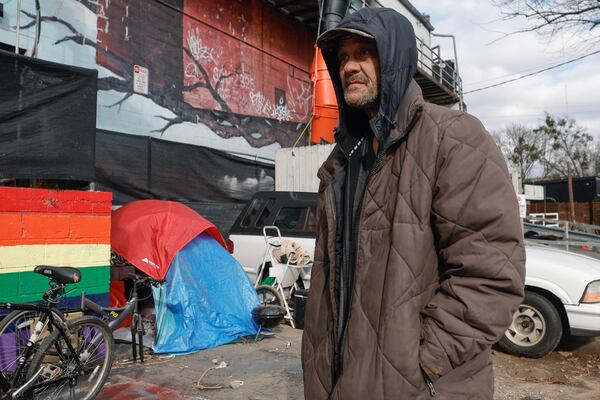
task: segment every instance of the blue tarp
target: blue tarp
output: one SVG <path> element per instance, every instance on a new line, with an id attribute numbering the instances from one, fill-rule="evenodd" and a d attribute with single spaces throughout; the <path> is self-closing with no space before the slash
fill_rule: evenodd
<path id="1" fill-rule="evenodd" d="M 207 234 L 202 234 L 194 239 L 176 255 L 168 271 L 165 284 L 158 288 L 153 289 L 157 321 L 156 340 L 154 347 L 155 353 L 186 353 L 214 347 L 231 342 L 241 337 L 255 335 L 260 327 L 253 321 L 251 310 L 260 303 L 255 289 L 241 266 L 220 244 Z"/>

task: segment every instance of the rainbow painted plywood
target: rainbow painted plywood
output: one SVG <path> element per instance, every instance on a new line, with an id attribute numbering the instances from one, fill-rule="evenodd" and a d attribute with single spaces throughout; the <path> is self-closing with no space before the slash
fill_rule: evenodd
<path id="1" fill-rule="evenodd" d="M 82 279 L 75 290 L 69 293 L 69 297 L 78 296 L 83 289 L 88 294 L 108 297 L 110 273 L 110 229 L 112 198 L 112 193 L 0 187 L 0 301 L 25 302 L 41 300 L 41 295 L 48 287 L 48 280 L 43 276 L 33 273 L 34 266 L 42 264 L 78 267 L 82 272 Z"/>

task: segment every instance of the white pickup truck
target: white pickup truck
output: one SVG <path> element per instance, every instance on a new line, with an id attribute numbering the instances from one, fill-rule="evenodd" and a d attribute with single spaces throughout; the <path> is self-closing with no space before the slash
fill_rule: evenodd
<path id="1" fill-rule="evenodd" d="M 530 357 L 541 357 L 553 350 L 564 335 L 581 336 L 600 336 L 600 261 L 590 257 L 560 250 L 526 240 L 527 263 L 526 268 L 526 294 L 522 304 L 514 315 L 512 324 L 498 344 L 501 349 L 513 354 Z M 258 192 L 239 216 L 229 232 L 229 238 L 234 244 L 233 255 L 241 264 L 254 283 L 256 273 L 262 261 L 266 245 L 262 233 L 262 226 L 278 225 L 283 238 L 297 241 L 310 255 L 314 254 L 314 231 L 316 220 L 315 212 L 317 195 L 313 193 L 271 192 Z M 305 270 L 301 275 L 304 286 L 308 288 L 311 274 Z"/>

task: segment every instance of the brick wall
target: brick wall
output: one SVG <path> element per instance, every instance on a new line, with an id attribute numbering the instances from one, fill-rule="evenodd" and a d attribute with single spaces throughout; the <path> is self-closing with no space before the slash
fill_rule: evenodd
<path id="1" fill-rule="evenodd" d="M 32 272 L 36 265 L 60 265 L 76 267 L 82 271 L 82 279 L 70 296 L 76 296 L 82 290 L 95 295 L 107 295 L 109 286 L 110 244 L 110 219 L 113 194 L 102 192 L 65 191 L 22 188 L 0 187 L 0 301 L 35 301 L 41 299 L 41 294 L 48 288 L 48 279 Z"/>
<path id="2" fill-rule="evenodd" d="M 574 203 L 575 209 L 575 221 L 577 222 L 596 225 L 600 225 L 600 201 L 595 201 L 593 202 L 578 202 Z M 569 220 L 569 203 L 567 202 L 560 203 L 552 202 L 546 202 L 546 213 L 557 212 L 559 213 L 559 219 L 564 220 Z M 544 213 L 544 205 L 542 201 L 528 204 L 527 209 L 527 213 Z"/>

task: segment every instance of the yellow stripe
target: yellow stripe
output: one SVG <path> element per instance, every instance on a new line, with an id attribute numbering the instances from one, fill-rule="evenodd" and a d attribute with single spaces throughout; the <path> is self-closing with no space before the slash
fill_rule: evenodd
<path id="1" fill-rule="evenodd" d="M 51 244 L 47 245 L 34 245 L 12 246 L 0 247 L 0 273 L 20 272 L 31 271 L 38 265 L 51 265 L 81 267 L 89 267 L 110 264 L 110 245 L 106 244 Z"/>

